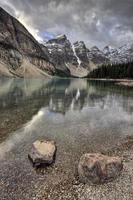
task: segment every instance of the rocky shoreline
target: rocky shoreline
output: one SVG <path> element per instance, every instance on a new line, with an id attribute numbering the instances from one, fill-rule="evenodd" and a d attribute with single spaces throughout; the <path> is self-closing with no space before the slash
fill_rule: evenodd
<path id="1" fill-rule="evenodd" d="M 133 80 L 131 79 L 112 79 L 108 78 L 110 79 L 106 78 L 88 78 L 88 80 L 92 81 L 90 80 L 95 81 L 106 81 L 113 82 L 117 82 L 120 83 L 118 82 L 125 83 L 133 83 Z"/>
<path id="2" fill-rule="evenodd" d="M 124 141 L 117 145 L 115 148 L 107 150 L 107 151 L 103 153 L 110 155 L 122 156 L 124 160 L 124 169 L 121 176 L 115 180 L 111 182 L 104 184 L 95 185 L 91 184 L 83 184 L 78 180 L 77 179 L 77 175 L 66 177 L 65 175 L 64 178 L 58 182 L 54 183 L 49 187 L 48 185 L 42 185 L 36 193 L 34 199 L 39 200 L 49 199 L 55 200 L 60 199 L 67 200 L 71 199 L 72 200 L 88 200 L 86 199 L 95 200 L 110 200 L 114 199 L 121 200 L 127 199 L 129 200 L 133 199 L 133 172 L 132 168 L 133 162 L 133 137 L 127 137 L 126 141 L 124 143 Z"/>
<path id="3" fill-rule="evenodd" d="M 93 81 L 108 82 L 115 83 L 115 85 L 122 86 L 126 87 L 131 88 L 133 87 L 133 80 L 131 79 L 102 79 L 88 78 L 89 81 Z"/>
<path id="4" fill-rule="evenodd" d="M 118 85 L 127 87 L 132 88 L 133 86 L 133 81 L 128 81 L 130 82 L 126 81 L 128 82 L 121 81 L 115 84 L 117 84 Z"/>
<path id="5" fill-rule="evenodd" d="M 71 166 L 69 162 L 68 167 L 65 163 L 70 161 L 68 160 L 64 160 L 64 163 L 57 163 L 45 169 L 40 168 L 32 170 L 29 174 L 28 168 L 23 169 L 23 176 L 18 175 L 17 180 L 21 178 L 21 182 L 17 182 L 19 193 L 15 187 L 8 186 L 10 178 L 8 178 L 4 184 L 3 178 L 0 183 L 1 193 L 2 200 L 15 199 L 23 199 L 23 197 L 27 199 L 38 200 L 56 200 L 60 199 L 67 200 L 99 200 L 129 200 L 133 200 L 133 172 L 132 168 L 133 164 L 133 136 L 129 136 L 124 140 L 122 140 L 119 144 L 112 148 L 106 150 L 101 153 L 111 156 L 121 156 L 124 161 L 124 166 L 122 174 L 116 179 L 110 182 L 103 184 L 96 184 L 98 185 L 90 184 L 84 184 L 79 181 L 78 175 L 76 169 L 77 163 L 75 163 L 75 166 Z M 17 171 L 16 171 L 12 172 L 12 162 L 10 165 L 10 175 L 11 177 L 14 172 L 16 176 Z M 3 193 L 3 188 L 7 187 L 7 194 Z M 34 177 L 36 172 L 37 175 L 35 179 L 31 179 L 32 175 Z M 30 181 L 31 186 L 30 188 L 28 183 L 28 185 L 25 183 Z M 22 170 L 23 166 L 19 166 L 19 170 Z M 1 170 L 5 173 L 4 169 Z M 25 177 L 25 175 L 28 171 L 28 173 Z M 41 183 L 39 185 L 38 181 Z M 3 185 L 6 183 L 8 185 Z M 27 185 L 28 187 L 28 192 L 27 189 Z"/>

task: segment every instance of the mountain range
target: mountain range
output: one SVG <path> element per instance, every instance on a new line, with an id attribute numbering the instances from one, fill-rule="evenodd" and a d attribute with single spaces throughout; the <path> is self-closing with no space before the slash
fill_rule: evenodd
<path id="1" fill-rule="evenodd" d="M 87 47 L 83 41 L 78 41 L 73 44 L 69 41 L 66 35 L 61 35 L 42 44 L 39 43 L 18 20 L 13 17 L 2 8 L 0 6 L 0 76 L 13 77 L 30 77 L 46 77 L 50 76 L 73 77 L 84 77 L 86 76 L 95 69 L 105 64 L 111 65 L 115 63 L 126 63 L 132 60 L 133 54 L 133 44 L 129 45 L 125 45 L 119 48 L 114 48 L 110 46 L 107 46 L 102 50 L 95 46 L 90 48 Z"/>

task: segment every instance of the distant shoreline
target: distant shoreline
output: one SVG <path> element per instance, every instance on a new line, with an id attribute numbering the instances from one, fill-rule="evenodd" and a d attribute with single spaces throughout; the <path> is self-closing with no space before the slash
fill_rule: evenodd
<path id="1" fill-rule="evenodd" d="M 96 81 L 110 82 L 114 82 L 115 84 L 116 85 L 130 87 L 130 88 L 133 87 L 133 79 L 97 79 L 89 78 L 89 80 Z"/>
<path id="2" fill-rule="evenodd" d="M 98 78 L 88 78 L 88 80 L 102 81 L 106 81 L 117 82 L 133 82 L 133 79 L 107 79 L 103 78 L 105 79 L 100 78 L 102 79 Z"/>

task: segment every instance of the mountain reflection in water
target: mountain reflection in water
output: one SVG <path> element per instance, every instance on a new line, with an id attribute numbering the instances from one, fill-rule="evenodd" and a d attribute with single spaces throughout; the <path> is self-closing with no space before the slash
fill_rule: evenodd
<path id="1" fill-rule="evenodd" d="M 16 145 L 22 142 L 26 142 L 35 138 L 44 136 L 54 138 L 59 138 L 67 141 L 67 145 L 77 139 L 77 147 L 82 138 L 88 138 L 86 141 L 91 137 L 95 138 L 96 137 L 104 141 L 103 137 L 121 137 L 119 136 L 132 133 L 133 114 L 133 92 L 110 83 L 101 83 L 90 82 L 84 79 L 63 79 L 41 80 L 38 79 L 34 80 L 8 79 L 1 79 L 0 82 L 1 86 L 0 91 L 0 119 L 1 123 L 0 127 L 1 133 L 0 137 L 1 143 L 0 149 L 2 154 L 11 150 Z M 19 128 L 22 128 L 12 134 L 9 133 Z"/>
<path id="2" fill-rule="evenodd" d="M 0 82 L 1 87 L 0 88 L 0 109 L 2 110 L 11 109 L 16 107 L 20 107 L 24 105 L 28 108 L 28 104 L 33 104 L 31 103 L 37 101 L 39 108 L 44 107 L 48 107 L 51 112 L 58 112 L 64 114 L 70 110 L 81 110 L 87 106 L 91 107 L 99 106 L 104 109 L 104 107 L 109 106 L 109 102 L 113 106 L 114 103 L 118 103 L 128 112 L 133 112 L 133 102 L 132 104 L 133 91 L 122 88 L 119 86 L 115 86 L 112 84 L 103 84 L 88 81 L 84 79 L 58 79 L 46 80 L 36 79 L 31 80 L 25 79 L 27 80 L 11 79 L 1 79 Z M 125 93 L 126 90 L 126 95 Z M 128 105 L 127 103 L 128 100 Z"/>

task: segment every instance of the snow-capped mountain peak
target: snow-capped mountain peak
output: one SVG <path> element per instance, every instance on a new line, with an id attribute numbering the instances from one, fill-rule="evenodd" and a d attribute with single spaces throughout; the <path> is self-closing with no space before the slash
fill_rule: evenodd
<path id="1" fill-rule="evenodd" d="M 127 43 L 126 45 L 124 45 L 118 48 L 110 48 L 112 49 L 105 47 L 103 51 L 108 58 L 109 58 L 111 63 L 125 63 L 132 60 L 133 58 L 133 44 L 128 45 Z"/>
<path id="2" fill-rule="evenodd" d="M 117 49 L 109 45 L 109 46 L 104 47 L 103 52 L 104 54 L 108 56 L 109 55 L 115 52 L 117 52 Z"/>
<path id="3" fill-rule="evenodd" d="M 100 49 L 96 46 L 90 47 L 92 48 L 87 48 L 84 42 L 82 41 L 78 41 L 73 44 L 69 41 L 66 35 L 60 35 L 53 39 L 49 40 L 45 45 L 46 46 L 48 50 L 50 55 L 49 57 L 51 61 L 55 64 L 56 68 L 60 69 L 61 70 L 66 70 L 66 72 L 71 71 L 71 74 L 75 74 L 75 70 L 77 75 L 77 69 L 84 70 L 86 70 L 86 74 L 87 73 L 97 67 L 105 64 L 122 63 L 128 62 L 128 61 L 132 60 L 133 56 L 133 44 L 128 45 L 124 45 L 118 48 L 110 46 L 105 46 L 103 50 Z"/>

